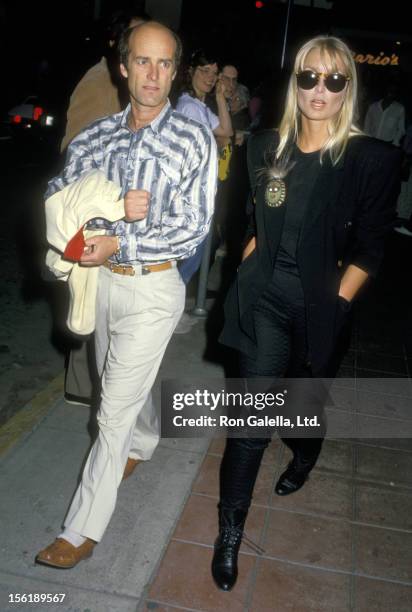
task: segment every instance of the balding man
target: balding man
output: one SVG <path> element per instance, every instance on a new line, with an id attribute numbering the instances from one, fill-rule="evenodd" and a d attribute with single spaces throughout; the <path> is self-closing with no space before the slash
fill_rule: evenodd
<path id="1" fill-rule="evenodd" d="M 69 143 L 87 126 L 98 119 L 120 112 L 126 105 L 126 93 L 120 82 L 119 64 L 117 47 L 122 32 L 129 27 L 133 27 L 150 19 L 145 13 L 139 16 L 117 11 L 108 20 L 102 58 L 100 62 L 90 68 L 81 79 L 71 95 L 67 115 L 65 134 L 61 144 L 61 153 L 65 152 Z M 94 348 L 94 339 L 92 335 L 86 341 L 71 349 L 68 357 L 65 380 L 65 399 L 68 403 L 90 405 L 95 395 L 97 383 L 95 379 Z"/>
<path id="2" fill-rule="evenodd" d="M 118 487 L 122 480 L 132 442 L 135 424 L 157 374 L 164 352 L 184 308 L 185 290 L 175 262 L 191 255 L 207 235 L 213 210 L 217 171 L 216 147 L 210 129 L 172 110 L 168 97 L 181 55 L 181 43 L 173 32 L 156 22 L 147 22 L 125 32 L 120 41 L 121 74 L 127 79 L 130 101 L 125 111 L 97 121 L 80 133 L 69 146 L 66 164 L 62 173 L 49 183 L 48 196 L 77 180 L 91 169 L 96 168 L 121 186 L 124 197 L 124 219 L 110 224 L 95 219 L 90 228 L 106 227 L 107 233 L 86 240 L 86 249 L 80 260 L 83 265 L 99 266 L 96 324 L 96 358 L 102 365 L 102 394 L 98 416 L 99 434 L 85 465 L 81 482 L 74 496 L 65 521 L 63 533 L 36 557 L 37 562 L 60 568 L 70 568 L 91 555 L 95 545 L 102 538 L 115 507 Z"/>

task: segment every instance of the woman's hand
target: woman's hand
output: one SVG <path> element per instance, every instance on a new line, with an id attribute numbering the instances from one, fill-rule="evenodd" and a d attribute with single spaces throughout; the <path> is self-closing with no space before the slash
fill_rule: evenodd
<path id="1" fill-rule="evenodd" d="M 245 248 L 242 255 L 242 263 L 256 248 L 256 239 L 254 236 L 248 243 Z"/>
<path id="2" fill-rule="evenodd" d="M 339 297 L 344 298 L 347 302 L 351 302 L 360 289 L 365 283 L 368 277 L 368 273 L 363 270 L 357 266 L 350 264 L 343 275 L 340 286 L 339 291 Z"/>
<path id="3" fill-rule="evenodd" d="M 226 88 L 224 82 L 219 77 L 216 83 L 215 90 L 215 92 L 216 98 L 221 97 L 225 98 Z"/>
<path id="4" fill-rule="evenodd" d="M 227 103 L 225 96 L 226 89 L 223 81 L 219 79 L 216 84 L 215 91 L 216 100 L 218 111 L 219 124 L 213 131 L 215 137 L 232 138 L 233 134 L 233 131 L 231 119 Z"/>

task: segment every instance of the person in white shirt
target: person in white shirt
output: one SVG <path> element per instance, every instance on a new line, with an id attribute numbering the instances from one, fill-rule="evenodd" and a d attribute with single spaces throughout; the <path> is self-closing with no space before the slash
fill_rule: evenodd
<path id="1" fill-rule="evenodd" d="M 364 127 L 365 133 L 381 140 L 392 143 L 396 146 L 400 146 L 402 138 L 405 134 L 405 108 L 397 99 L 399 93 L 397 85 L 394 83 L 389 85 L 387 92 L 382 99 L 370 105 L 365 118 Z"/>
<path id="2" fill-rule="evenodd" d="M 400 225 L 394 228 L 395 231 L 408 237 L 412 237 L 412 125 L 410 122 L 406 130 L 405 137 L 402 144 L 402 148 L 404 152 L 403 167 L 403 172 L 401 186 L 401 191 L 398 199 L 397 212 Z"/>

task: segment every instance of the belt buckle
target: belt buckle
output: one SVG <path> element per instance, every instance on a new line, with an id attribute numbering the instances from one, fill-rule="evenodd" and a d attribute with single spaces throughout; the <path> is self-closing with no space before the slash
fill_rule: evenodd
<path id="1" fill-rule="evenodd" d="M 151 270 L 144 266 L 142 266 L 142 275 L 147 275 L 151 273 Z"/>
<path id="2" fill-rule="evenodd" d="M 131 266 L 124 265 L 123 267 L 122 265 L 122 274 L 125 275 L 135 276 L 135 269 Z"/>

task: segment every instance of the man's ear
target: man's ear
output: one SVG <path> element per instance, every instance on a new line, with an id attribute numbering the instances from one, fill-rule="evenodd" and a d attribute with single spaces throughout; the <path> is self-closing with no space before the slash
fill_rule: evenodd
<path id="1" fill-rule="evenodd" d="M 120 66 L 120 71 L 121 75 L 125 78 L 128 78 L 128 72 L 126 67 L 125 67 L 123 63 L 121 63 Z"/>

